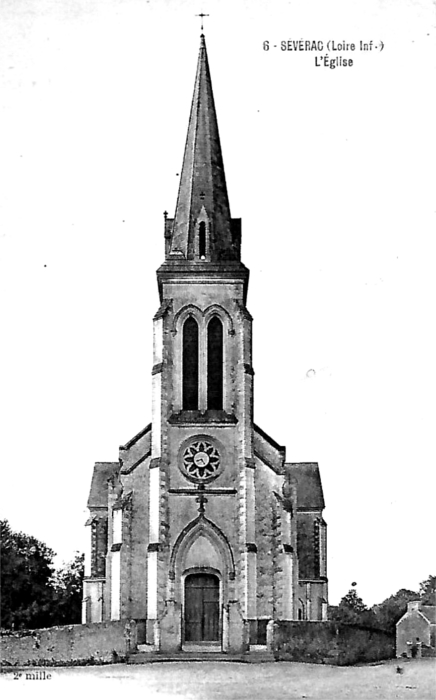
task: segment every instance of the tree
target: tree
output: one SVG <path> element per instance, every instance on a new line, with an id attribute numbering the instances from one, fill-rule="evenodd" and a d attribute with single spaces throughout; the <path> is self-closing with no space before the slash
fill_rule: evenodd
<path id="1" fill-rule="evenodd" d="M 7 629 L 47 627 L 53 625 L 81 623 L 82 586 L 84 570 L 84 555 L 77 552 L 73 561 L 56 571 L 53 564 L 54 551 L 33 537 L 20 532 L 13 532 L 7 520 L 0 521 L 1 531 L 1 627 Z"/>
<path id="2" fill-rule="evenodd" d="M 0 521 L 1 539 L 1 624 L 2 628 L 21 628 L 25 627 L 34 628 L 50 624 L 52 605 L 52 586 L 51 582 L 54 569 L 53 564 L 54 552 L 42 542 L 21 532 L 13 532 L 7 520 Z"/>
<path id="3" fill-rule="evenodd" d="M 419 597 L 420 597 L 422 603 L 426 605 L 436 605 L 436 576 L 432 576 L 430 575 L 427 579 L 420 583 Z"/>
<path id="4" fill-rule="evenodd" d="M 60 625 L 67 624 L 77 624 L 81 622 L 82 595 L 82 591 L 84 572 L 84 554 L 76 553 L 74 559 L 56 572 L 53 581 L 54 595 L 53 616 L 53 620 L 52 624 Z"/>
<path id="5" fill-rule="evenodd" d="M 338 606 L 332 606 L 330 609 L 330 619 L 336 622 L 346 624 L 358 624 L 366 626 L 373 626 L 375 623 L 375 617 L 372 611 L 364 603 L 362 599 L 358 595 L 355 589 L 351 588 L 345 596 L 341 600 Z"/>
<path id="6" fill-rule="evenodd" d="M 384 630 L 391 633 L 396 631 L 396 622 L 403 616 L 407 609 L 408 602 L 419 599 L 419 594 L 408 589 L 400 589 L 397 593 L 389 597 L 380 604 L 373 606 L 373 610 L 379 627 Z"/>

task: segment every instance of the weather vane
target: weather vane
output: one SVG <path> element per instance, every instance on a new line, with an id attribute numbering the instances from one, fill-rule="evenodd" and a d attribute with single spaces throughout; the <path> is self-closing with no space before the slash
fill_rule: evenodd
<path id="1" fill-rule="evenodd" d="M 204 16 L 205 17 L 209 17 L 209 15 L 207 14 L 202 13 L 195 15 L 201 18 L 201 31 L 203 31 Z"/>

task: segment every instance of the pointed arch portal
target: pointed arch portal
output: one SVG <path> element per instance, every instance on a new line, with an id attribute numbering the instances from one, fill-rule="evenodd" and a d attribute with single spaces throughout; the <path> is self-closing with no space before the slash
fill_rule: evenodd
<path id="1" fill-rule="evenodd" d="M 183 611 L 183 628 L 182 638 L 186 643 L 219 642 L 222 635 L 222 607 L 235 597 L 234 587 L 235 571 L 234 557 L 228 541 L 222 532 L 214 523 L 203 516 L 200 516 L 183 529 L 176 541 L 171 552 L 167 597 L 181 604 Z"/>
<path id="2" fill-rule="evenodd" d="M 202 536 L 208 539 L 214 550 L 218 553 L 221 563 L 221 569 L 224 579 L 229 578 L 234 581 L 235 573 L 235 565 L 233 553 L 227 539 L 219 528 L 214 523 L 204 516 L 199 516 L 185 527 L 178 537 L 175 543 L 171 554 L 169 574 L 171 580 L 178 578 L 186 567 L 186 564 L 193 566 L 199 566 L 186 558 L 192 546 L 198 538 Z M 210 561 L 209 565 L 214 566 L 214 563 Z"/>

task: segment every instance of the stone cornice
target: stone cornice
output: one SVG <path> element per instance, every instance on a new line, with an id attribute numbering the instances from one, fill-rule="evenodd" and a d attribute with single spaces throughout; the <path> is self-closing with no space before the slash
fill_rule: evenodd
<path id="1" fill-rule="evenodd" d="M 172 425 L 208 425 L 221 426 L 234 425 L 238 422 L 236 416 L 233 414 L 227 413 L 224 411 L 213 411 L 209 410 L 203 412 L 195 410 L 197 411 L 179 411 L 181 412 L 171 414 L 167 421 Z"/>
<path id="2" fill-rule="evenodd" d="M 319 583 L 323 584 L 328 582 L 328 578 L 324 576 L 320 576 L 319 578 L 313 579 L 299 579 L 299 583 L 302 584 L 312 583 L 319 584 Z"/>
<path id="3" fill-rule="evenodd" d="M 248 286 L 249 276 L 249 271 L 242 263 L 227 261 L 220 263 L 214 263 L 198 261 L 189 261 L 183 258 L 179 260 L 172 260 L 161 265 L 157 272 L 158 285 L 160 298 L 162 303 L 164 302 L 163 295 L 163 284 L 173 283 L 206 284 L 225 284 L 237 282 L 241 283 L 243 286 L 244 303 L 245 305 Z"/>
<path id="4" fill-rule="evenodd" d="M 147 432 L 151 431 L 152 425 L 150 422 L 148 425 L 132 438 L 124 445 L 119 445 L 119 450 L 127 450 L 131 448 L 134 444 L 147 434 Z"/>
<path id="5" fill-rule="evenodd" d="M 310 508 L 305 508 L 301 507 L 301 508 L 297 506 L 296 510 L 298 514 L 299 513 L 315 514 L 319 517 L 322 518 L 321 512 L 322 513 L 321 509 L 317 508 L 312 509 Z M 325 522 L 324 520 L 324 525 L 328 525 Z"/>
<path id="6" fill-rule="evenodd" d="M 84 576 L 83 581 L 90 582 L 100 582 L 104 583 L 106 581 L 106 577 L 98 577 L 88 576 Z"/>
<path id="7" fill-rule="evenodd" d="M 237 489 L 233 488 L 208 488 L 206 485 L 204 489 L 200 492 L 206 495 L 237 495 Z M 175 495 L 198 495 L 199 491 L 194 488 L 176 488 L 172 489 L 170 488 L 168 493 Z"/>

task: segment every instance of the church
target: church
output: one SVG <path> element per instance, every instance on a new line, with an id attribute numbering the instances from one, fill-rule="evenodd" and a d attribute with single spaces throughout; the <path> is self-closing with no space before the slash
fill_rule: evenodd
<path id="1" fill-rule="evenodd" d="M 120 448 L 118 461 L 95 463 L 88 502 L 89 549 L 83 591 L 83 623 L 125 619 L 142 621 L 146 643 L 155 650 L 176 651 L 195 645 L 214 645 L 224 652 L 244 652 L 252 645 L 265 644 L 267 623 L 272 620 L 327 620 L 326 524 L 323 518 L 324 500 L 318 464 L 286 462 L 286 450 L 253 421 L 252 318 L 247 307 L 249 272 L 241 261 L 241 220 L 231 216 L 205 40 L 202 34 L 176 207 L 173 219 L 164 213 L 164 261 L 157 271 L 159 306 L 154 317 L 151 423 Z"/>

